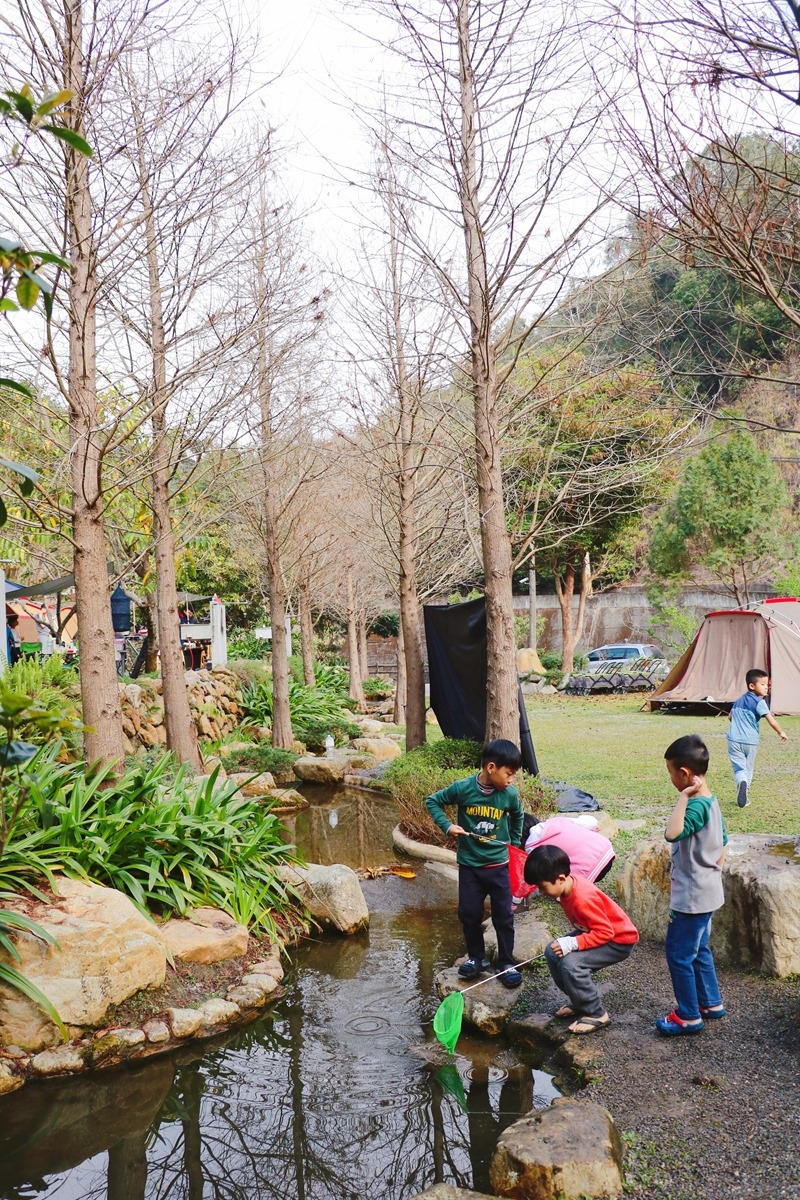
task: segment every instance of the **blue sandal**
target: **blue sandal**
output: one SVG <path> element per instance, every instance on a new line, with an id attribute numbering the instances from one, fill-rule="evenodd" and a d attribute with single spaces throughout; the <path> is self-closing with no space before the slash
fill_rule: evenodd
<path id="1" fill-rule="evenodd" d="M 656 1021 L 657 1031 L 663 1035 L 668 1036 L 692 1035 L 700 1033 L 704 1028 L 704 1020 L 695 1023 L 689 1023 L 678 1016 L 677 1012 L 673 1011 L 666 1017 L 659 1017 Z"/>
<path id="2" fill-rule="evenodd" d="M 712 1009 L 700 1006 L 700 1012 L 704 1020 L 716 1020 L 721 1019 L 727 1015 L 727 1009 L 724 1007 L 717 1009 Z"/>

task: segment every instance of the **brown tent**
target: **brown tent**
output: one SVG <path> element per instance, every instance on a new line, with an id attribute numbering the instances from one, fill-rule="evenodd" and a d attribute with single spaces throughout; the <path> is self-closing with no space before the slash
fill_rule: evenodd
<path id="1" fill-rule="evenodd" d="M 752 668 L 766 669 L 771 677 L 771 710 L 782 715 L 800 714 L 800 602 L 793 598 L 769 600 L 749 610 L 722 610 L 707 614 L 695 639 L 671 672 L 650 698 L 646 706 L 652 711 L 669 704 L 707 705 L 710 712 L 729 705 L 746 690 L 745 673 Z"/>

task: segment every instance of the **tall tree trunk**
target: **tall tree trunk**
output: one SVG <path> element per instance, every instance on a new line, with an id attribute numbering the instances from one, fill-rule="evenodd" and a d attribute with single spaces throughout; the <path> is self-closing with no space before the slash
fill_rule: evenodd
<path id="1" fill-rule="evenodd" d="M 347 613 L 349 676 L 349 698 L 355 701 L 358 708 L 365 709 L 366 705 L 365 695 L 363 691 L 361 669 L 359 659 L 354 588 L 352 576 L 352 567 L 348 566 L 346 574 Z"/>
<path id="2" fill-rule="evenodd" d="M 147 650 L 143 670 L 147 673 L 155 672 L 158 668 L 158 658 L 159 654 L 157 614 L 156 605 L 151 597 L 143 594 L 137 602 L 143 613 L 147 644 Z M 150 569 L 150 556 L 149 551 L 138 559 L 134 567 L 135 572 L 144 587 L 145 581 Z"/>
<path id="3" fill-rule="evenodd" d="M 575 641 L 573 625 L 573 602 L 575 582 L 575 568 L 574 563 L 569 561 L 562 574 L 558 570 L 554 571 L 554 579 L 561 617 L 562 637 L 562 667 L 566 670 L 572 667 Z"/>
<path id="4" fill-rule="evenodd" d="M 389 208 L 394 339 L 399 407 L 400 411 L 398 478 L 399 506 L 398 517 L 399 563 L 400 635 L 398 641 L 398 676 L 397 695 L 400 695 L 401 661 L 404 690 L 402 705 L 405 710 L 406 748 L 412 749 L 425 743 L 427 733 L 421 615 L 416 576 L 416 463 L 414 445 L 413 410 L 415 401 L 407 369 L 401 310 L 402 300 L 395 219 L 394 196 L 391 192 Z M 396 698 L 396 711 L 400 704 Z"/>
<path id="5" fill-rule="evenodd" d="M 308 686 L 315 686 L 314 657 L 314 635 L 309 583 L 307 576 L 303 573 L 300 578 L 298 590 L 298 603 L 301 647 L 304 681 Z"/>
<path id="6" fill-rule="evenodd" d="M 528 575 L 529 595 L 529 610 L 528 649 L 534 652 L 529 658 L 529 668 L 541 674 L 545 673 L 539 657 L 537 647 L 537 621 L 538 617 L 535 563 L 535 557 L 531 557 Z"/>
<path id="7" fill-rule="evenodd" d="M 577 615 L 572 612 L 576 578 L 576 566 L 574 561 L 569 562 L 561 579 L 558 571 L 554 572 L 554 577 L 561 615 L 562 631 L 562 669 L 565 674 L 573 671 L 575 649 L 583 633 L 587 598 L 592 594 L 592 573 L 588 552 L 584 557 L 581 571 L 579 597 Z"/>
<path id="8" fill-rule="evenodd" d="M 171 455 L 166 425 L 166 408 L 168 399 L 164 321 L 157 236 L 145 159 L 144 134 L 138 111 L 134 108 L 149 284 L 152 373 L 151 417 L 153 440 L 151 477 L 160 662 L 167 747 L 183 762 L 199 772 L 202 768 L 195 724 L 191 715 L 185 677 L 184 655 L 180 635 L 176 573 L 176 550 L 170 506 Z"/>
<path id="9" fill-rule="evenodd" d="M 487 621 L 487 680 L 486 739 L 505 738 L 519 744 L 518 679 L 516 669 L 512 582 L 512 555 L 510 539 L 506 530 L 497 402 L 496 354 L 488 281 L 487 253 L 481 225 L 481 205 L 476 150 L 478 127 L 471 56 L 469 18 L 470 0 L 458 0 L 457 20 L 460 85 L 460 199 L 466 255 L 470 336 L 470 370 L 476 449 L 476 470 Z"/>
<path id="10" fill-rule="evenodd" d="M 401 560 L 400 595 L 401 624 L 406 693 L 406 748 L 410 749 L 425 744 L 427 733 L 421 608 L 417 592 L 412 560 L 410 577 L 403 569 L 403 563 L 408 551 L 401 538 L 400 554 Z"/>
<path id="11" fill-rule="evenodd" d="M 291 749 L 294 740 L 290 714 L 288 649 L 286 633 L 286 593 L 280 569 L 280 557 L 275 534 L 275 519 L 271 497 L 264 496 L 264 535 L 268 565 L 268 580 L 272 637 L 272 683 L 273 693 L 272 746 L 284 749 Z"/>
<path id="12" fill-rule="evenodd" d="M 403 626 L 401 619 L 397 641 L 397 672 L 393 716 L 394 723 L 401 725 L 405 724 L 406 715 L 407 682 L 404 641 Z M 407 749 L 412 748 L 407 745 Z"/>
<path id="13" fill-rule="evenodd" d="M 357 623 L 359 654 L 359 661 L 362 681 L 369 677 L 368 649 L 367 634 L 367 620 L 366 616 L 363 612 L 358 614 Z"/>
<path id="14" fill-rule="evenodd" d="M 286 597 L 277 527 L 277 517 L 270 456 L 273 444 L 272 401 L 272 380 L 270 372 L 270 346 L 267 325 L 267 290 L 265 256 L 267 252 L 266 243 L 257 258 L 257 275 L 259 315 L 257 331 L 258 375 L 257 382 L 260 422 L 261 449 L 260 454 L 261 526 L 267 569 L 272 635 L 272 745 L 278 748 L 292 749 L 293 741 L 289 696 L 289 671 L 286 632 Z M 265 197 L 261 194 L 262 228 L 265 222 Z"/>
<path id="15" fill-rule="evenodd" d="M 144 619 L 144 623 L 146 632 L 147 648 L 143 670 L 146 674 L 154 672 L 158 669 L 159 653 L 157 626 L 157 614 L 154 603 L 143 601 L 140 605 Z"/>
<path id="16" fill-rule="evenodd" d="M 67 146 L 66 152 L 66 212 L 68 228 L 68 254 L 71 265 L 69 288 L 69 364 L 68 368 L 69 428 L 72 503 L 73 569 L 76 588 L 82 716 L 88 730 L 84 736 L 86 762 L 104 760 L 122 763 L 123 750 L 119 684 L 116 672 L 104 528 L 102 468 L 96 381 L 96 264 L 92 227 L 93 211 L 89 185 L 89 159 Z M 83 44 L 82 0 L 65 0 L 65 63 L 64 84 L 73 94 L 69 109 L 71 127 L 82 136 L 85 95 Z"/>

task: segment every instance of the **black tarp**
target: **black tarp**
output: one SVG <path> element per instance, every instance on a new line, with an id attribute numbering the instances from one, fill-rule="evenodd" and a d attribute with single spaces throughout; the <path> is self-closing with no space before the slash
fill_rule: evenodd
<path id="1" fill-rule="evenodd" d="M 486 722 L 487 643 L 485 599 L 481 598 L 453 605 L 427 605 L 423 608 L 430 677 L 430 705 L 445 736 L 484 742 Z M 520 721 L 520 746 L 525 769 L 538 776 L 538 766 L 520 688 L 519 695 Z"/>

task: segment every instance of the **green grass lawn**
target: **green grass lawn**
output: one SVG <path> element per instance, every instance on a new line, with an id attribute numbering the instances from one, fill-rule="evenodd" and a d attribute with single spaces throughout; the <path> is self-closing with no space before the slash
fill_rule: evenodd
<path id="1" fill-rule="evenodd" d="M 711 757 L 708 781 L 719 799 L 730 832 L 800 834 L 800 717 L 778 718 L 790 739 L 784 745 L 764 722 L 751 794 L 752 804 L 743 811 L 736 806 L 732 771 L 726 749 L 727 718 L 641 712 L 641 696 L 580 697 L 558 696 L 525 698 L 540 771 L 544 777 L 564 780 L 591 792 L 612 817 L 619 819 L 646 818 L 653 833 L 664 825 L 677 795 L 667 776 L 663 756 L 669 743 L 685 733 L 698 733 L 708 745 Z"/>

